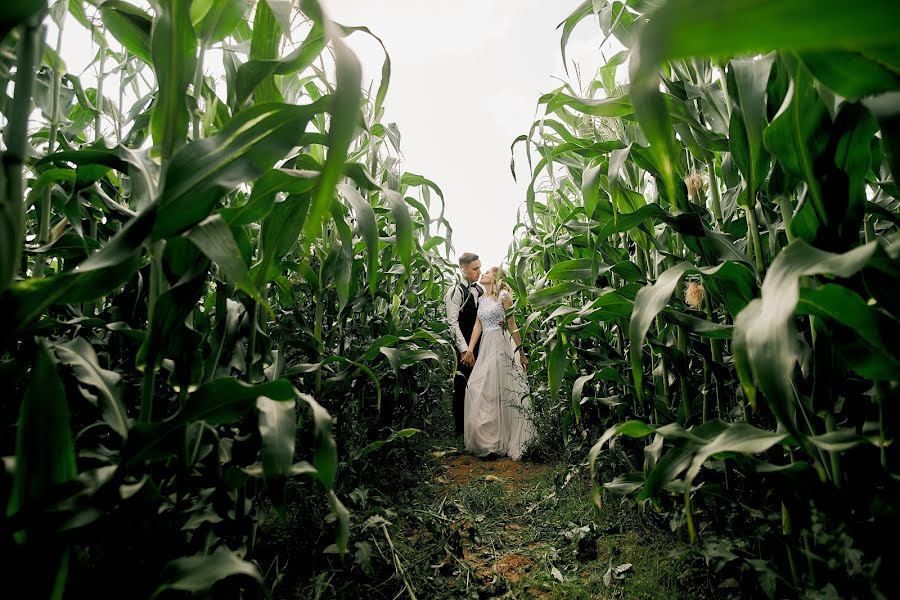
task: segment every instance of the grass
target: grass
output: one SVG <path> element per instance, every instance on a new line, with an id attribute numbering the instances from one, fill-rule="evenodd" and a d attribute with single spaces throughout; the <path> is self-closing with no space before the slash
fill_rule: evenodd
<path id="1" fill-rule="evenodd" d="M 353 512 L 352 549 L 343 559 L 331 554 L 330 567 L 311 581 L 296 581 L 295 597 L 442 598 L 652 598 L 703 597 L 702 590 L 694 588 L 699 580 L 694 555 L 679 538 L 640 512 L 633 502 L 608 495 L 602 509 L 597 512 L 590 499 L 590 484 L 586 468 L 555 464 L 516 463 L 507 460 L 483 461 L 460 452 L 460 438 L 428 439 L 424 437 L 412 444 L 418 463 L 405 467 L 414 470 L 418 484 L 409 487 L 409 478 L 392 478 L 381 472 L 377 487 L 359 487 L 350 494 L 349 506 Z M 400 465 L 386 456 L 382 464 Z M 391 482 L 407 482 L 407 486 L 391 487 Z M 291 561 L 310 561 L 298 556 Z"/>

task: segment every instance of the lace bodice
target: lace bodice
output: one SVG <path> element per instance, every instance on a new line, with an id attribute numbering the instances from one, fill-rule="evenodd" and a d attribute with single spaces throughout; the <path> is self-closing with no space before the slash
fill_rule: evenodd
<path id="1" fill-rule="evenodd" d="M 508 296 L 508 292 L 502 291 L 499 300 L 487 295 L 480 297 L 477 314 L 481 322 L 483 331 L 490 331 L 500 329 L 505 317 L 505 312 L 502 303 L 503 298 Z"/>

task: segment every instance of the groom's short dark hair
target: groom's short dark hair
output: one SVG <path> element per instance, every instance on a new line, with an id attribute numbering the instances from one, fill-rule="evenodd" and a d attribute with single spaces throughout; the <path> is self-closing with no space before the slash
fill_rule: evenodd
<path id="1" fill-rule="evenodd" d="M 479 260 L 479 256 L 473 253 L 469 252 L 465 252 L 458 258 L 458 262 L 460 267 L 465 267 L 470 264 L 477 260 Z"/>

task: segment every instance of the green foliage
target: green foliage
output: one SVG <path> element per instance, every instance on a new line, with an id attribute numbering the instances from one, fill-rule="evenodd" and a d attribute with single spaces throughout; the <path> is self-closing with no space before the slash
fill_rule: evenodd
<path id="1" fill-rule="evenodd" d="M 308 528 L 321 543 L 310 551 L 349 551 L 350 519 L 341 482 L 347 463 L 360 470 L 381 445 L 413 435 L 443 396 L 439 389 L 428 399 L 431 383 L 451 379 L 452 351 L 442 339 L 440 316 L 450 239 L 441 190 L 431 180 L 399 170 L 397 125 L 380 123 L 391 67 L 387 57 L 376 97 L 362 94 L 359 63 L 342 39 L 356 31 L 331 22 L 316 2 L 164 1 L 145 6 L 118 0 L 97 3 L 59 0 L 50 12 L 56 24 L 87 27 L 98 45 L 96 86 L 85 88 L 78 76 L 65 72 L 63 48 L 42 45 L 41 3 L 25 3 L 1 22 L 3 83 L 15 78 L 15 97 L 0 99 L 5 132 L 0 198 L 0 363 L 9 382 L 0 413 L 12 438 L 5 446 L 3 554 L 42 568 L 40 596 L 72 595 L 162 597 L 183 593 L 270 596 L 283 575 L 284 557 L 266 555 L 256 529 L 272 508 L 283 516 L 292 502 L 310 513 Z M 210 49 L 222 50 L 226 74 L 222 83 L 206 75 L 204 62 Z M 306 481 L 302 499 L 288 492 L 297 477 Z"/>
<path id="2" fill-rule="evenodd" d="M 880 286 L 898 286 L 895 108 L 898 89 L 896 47 L 900 39 L 883 19 L 900 17 L 896 3 L 873 1 L 851 6 L 840 3 L 671 0 L 660 3 L 582 2 L 562 24 L 562 54 L 575 24 L 592 17 L 627 49 L 611 57 L 593 81 L 565 85 L 538 100 L 545 113 L 514 145 L 525 144 L 532 178 L 510 257 L 510 269 L 529 334 L 541 338 L 531 364 L 546 366 L 546 384 L 535 389 L 541 444 L 581 454 L 583 440 L 600 438 L 587 455 L 593 466 L 611 451 L 628 457 L 628 466 L 615 473 L 596 471 L 595 503 L 602 506 L 604 491 L 631 495 L 672 517 L 673 528 L 684 528 L 726 587 L 772 596 L 887 594 L 894 565 L 870 522 L 896 523 L 896 454 L 891 444 L 898 417 L 892 402 L 900 385 L 896 338 L 900 315 L 895 301 Z M 629 59 L 630 84 L 617 86 L 615 73 Z M 840 534 L 822 536 L 822 520 Z"/>

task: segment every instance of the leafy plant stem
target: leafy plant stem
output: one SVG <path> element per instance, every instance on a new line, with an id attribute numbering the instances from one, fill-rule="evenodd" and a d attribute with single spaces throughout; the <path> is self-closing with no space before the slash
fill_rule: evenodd
<path id="1" fill-rule="evenodd" d="M 246 371 L 245 376 L 248 383 L 253 383 L 255 379 L 255 365 L 257 332 L 260 309 L 259 305 L 255 300 L 251 300 L 247 311 L 249 331 L 248 336 L 246 362 Z"/>
<path id="2" fill-rule="evenodd" d="M 748 226 L 748 231 L 751 237 L 754 258 L 759 277 L 762 277 L 765 269 L 763 254 L 757 220 L 755 210 L 756 200 L 752 199 L 750 204 L 746 209 L 745 213 Z"/>
<path id="3" fill-rule="evenodd" d="M 96 141 L 102 138 L 102 130 L 103 92 L 103 85 L 106 74 L 104 70 L 107 46 L 105 35 L 103 35 L 103 28 L 101 28 L 100 42 L 98 63 L 98 72 L 96 88 L 96 108 L 94 130 L 94 140 Z"/>
<path id="4" fill-rule="evenodd" d="M 843 488 L 843 477 L 841 463 L 841 453 L 839 452 L 833 451 L 829 453 L 830 457 L 832 480 L 836 488 Z M 825 418 L 826 432 L 831 433 L 835 432 L 837 429 L 833 412 L 827 412 Z"/>
<path id="5" fill-rule="evenodd" d="M 718 180 L 715 169 L 715 159 L 713 158 L 707 162 L 710 192 L 711 196 L 711 202 L 713 215 L 720 230 L 724 219 L 723 218 L 721 207 L 721 198 Z"/>
<path id="6" fill-rule="evenodd" d="M 24 235 L 23 167 L 27 143 L 28 127 L 34 79 L 34 70 L 38 63 L 42 29 L 40 25 L 42 14 L 28 19 L 22 29 L 17 62 L 15 82 L 15 94 L 5 130 L 6 150 L 3 154 L 4 188 L 0 197 L 0 223 L 6 221 L 6 229 L 0 237 L 5 238 L 0 258 L 6 264 L 0 264 L 0 294 L 13 282 L 18 266 Z"/>
<path id="7" fill-rule="evenodd" d="M 678 377 L 681 394 L 681 400 L 684 404 L 686 419 L 689 419 L 692 412 L 692 408 L 688 389 L 687 378 L 683 376 Z M 677 348 L 681 353 L 686 364 L 688 362 L 687 347 L 687 335 L 683 327 L 679 326 L 677 330 Z"/>
<path id="8" fill-rule="evenodd" d="M 192 112 L 192 129 L 193 139 L 200 139 L 201 135 L 200 129 L 201 117 L 200 100 L 201 102 L 203 83 L 203 74 L 205 55 L 207 48 L 206 43 L 199 43 L 199 51 L 193 85 L 193 91 L 195 106 Z"/>
<path id="9" fill-rule="evenodd" d="M 52 96 L 52 105 L 50 119 L 50 127 L 48 140 L 47 153 L 52 155 L 55 151 L 59 126 L 60 98 L 60 92 L 62 73 L 55 67 L 51 92 Z M 49 241 L 51 209 L 51 186 L 47 186 L 43 191 L 40 213 L 38 241 L 43 245 Z M 47 262 L 46 255 L 41 255 L 36 261 L 33 271 L 35 277 L 44 277 Z M 61 54 L 65 20 L 59 24 L 56 46 L 56 54 Z"/>
<path id="10" fill-rule="evenodd" d="M 685 485 L 684 498 L 686 522 L 689 536 L 689 542 L 693 545 L 696 541 L 696 532 L 692 509 L 691 490 L 691 484 L 687 481 L 683 484 Z"/>
<path id="11" fill-rule="evenodd" d="M 778 197 L 778 203 L 782 218 L 786 235 L 789 243 L 793 242 L 796 237 L 792 231 L 791 226 L 793 215 L 793 209 L 790 197 L 786 195 L 782 195 Z"/>

